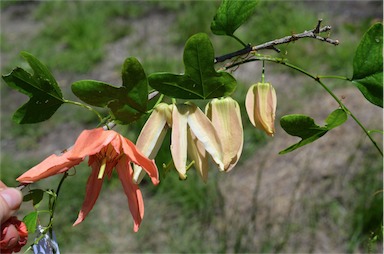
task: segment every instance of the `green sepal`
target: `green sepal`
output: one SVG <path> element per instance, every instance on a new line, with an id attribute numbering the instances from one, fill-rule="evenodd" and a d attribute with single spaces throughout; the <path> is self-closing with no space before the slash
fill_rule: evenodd
<path id="1" fill-rule="evenodd" d="M 16 90 L 30 97 L 29 101 L 22 106 L 14 113 L 13 118 L 14 121 L 20 124 L 28 124 L 41 122 L 49 119 L 64 102 L 62 93 L 55 79 L 47 67 L 31 54 L 26 52 L 21 52 L 21 54 L 27 61 L 33 71 L 33 75 L 32 75 L 23 69 L 18 67 L 14 69 L 11 73 L 2 76 L 7 85 Z"/>
<path id="2" fill-rule="evenodd" d="M 383 26 L 381 23 L 377 23 L 370 28 L 364 35 L 355 53 L 353 64 L 353 74 L 352 81 L 368 101 L 377 106 L 383 107 Z"/>
<path id="3" fill-rule="evenodd" d="M 214 34 L 219 35 L 225 35 L 232 36 L 235 31 L 252 16 L 259 1 L 257 0 L 249 0 L 245 1 L 233 0 L 223 0 L 217 11 L 211 24 L 211 30 Z"/>
<path id="4" fill-rule="evenodd" d="M 324 135 L 330 130 L 344 123 L 347 119 L 347 115 L 345 111 L 341 109 L 337 109 L 330 114 L 325 121 L 327 125 L 323 126 L 315 125 L 314 119 L 308 116 L 299 114 L 295 114 L 283 116 L 280 120 L 280 124 L 283 129 L 290 135 L 300 137 L 301 141 L 279 152 L 279 154 L 285 154 L 293 151 L 303 146 L 313 142 L 318 139 Z"/>
<path id="5" fill-rule="evenodd" d="M 214 68 L 214 50 L 207 34 L 201 33 L 191 36 L 186 43 L 183 56 L 183 60 L 185 68 L 185 74 L 176 74 L 164 72 L 159 72 L 151 74 L 148 77 L 149 85 L 161 93 L 174 98 L 187 99 L 207 99 L 228 96 L 236 89 L 236 80 L 229 73 L 223 72 L 217 72 Z"/>
<path id="6" fill-rule="evenodd" d="M 120 88 L 100 81 L 90 80 L 83 80 L 72 83 L 72 92 L 81 100 L 91 105 L 99 107 L 105 107 L 109 108 L 114 119 L 116 121 L 123 124 L 128 124 L 140 118 L 147 111 L 148 95 L 148 81 L 145 73 L 139 61 L 133 57 L 125 59 L 122 70 L 122 78 L 123 84 Z"/>

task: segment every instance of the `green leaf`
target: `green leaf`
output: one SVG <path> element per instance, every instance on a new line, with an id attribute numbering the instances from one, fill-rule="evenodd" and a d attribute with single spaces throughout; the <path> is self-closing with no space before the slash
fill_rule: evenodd
<path id="1" fill-rule="evenodd" d="M 341 109 L 337 109 L 330 114 L 325 121 L 326 123 L 326 127 L 329 131 L 330 130 L 339 126 L 343 124 L 347 119 L 347 115 L 345 111 Z"/>
<path id="2" fill-rule="evenodd" d="M 180 75 L 171 73 L 161 72 L 150 74 L 148 77 L 149 85 L 161 93 L 174 98 L 187 99 L 205 99 L 221 97 L 230 95 L 236 89 L 236 81 L 229 73 L 223 72 L 217 72 L 214 68 L 214 49 L 207 35 L 202 33 L 194 35 L 188 39 L 185 46 L 183 58 L 185 69 L 185 74 Z"/>
<path id="3" fill-rule="evenodd" d="M 353 82 L 365 97 L 366 99 L 375 105 L 383 107 L 383 54 L 382 56 L 383 48 L 383 26 L 381 23 L 377 23 L 370 28 L 364 35 L 355 53 L 353 64 L 353 75 L 352 80 Z"/>
<path id="4" fill-rule="evenodd" d="M 60 89 L 55 79 L 46 66 L 41 63 L 37 58 L 26 52 L 22 52 L 21 54 L 27 61 L 33 71 L 33 75 L 21 68 L 16 68 L 9 74 L 2 76 L 7 85 L 16 90 L 29 96 L 30 100 L 16 111 L 13 117 L 14 121 L 20 124 L 26 124 L 42 122 L 50 118 L 64 102 L 64 100 Z"/>
<path id="5" fill-rule="evenodd" d="M 131 123 L 141 117 L 147 111 L 148 95 L 148 81 L 145 73 L 139 61 L 135 58 L 131 57 L 126 59 L 123 65 L 122 74 L 123 85 L 119 88 L 103 82 L 91 80 L 83 80 L 72 83 L 72 92 L 81 100 L 91 105 L 99 107 L 108 107 L 116 121 L 123 124 Z"/>
<path id="6" fill-rule="evenodd" d="M 314 119 L 309 117 L 305 115 L 297 114 L 287 115 L 282 117 L 280 121 L 281 127 L 289 134 L 293 136 L 297 136 L 303 139 L 299 142 L 279 152 L 279 154 L 285 154 L 303 146 L 313 142 L 318 139 L 324 135 L 330 130 L 344 123 L 347 119 L 347 115 L 345 111 L 341 109 L 337 109 L 328 116 L 326 120 L 326 126 L 322 127 L 314 123 Z"/>
<path id="7" fill-rule="evenodd" d="M 297 136 L 303 138 L 301 139 L 306 139 L 320 132 L 327 131 L 327 129 L 316 124 L 315 125 L 314 119 L 308 116 L 299 114 L 290 114 L 292 115 L 287 115 L 282 117 L 280 121 L 281 127 L 289 134 L 293 136 Z"/>
<path id="8" fill-rule="evenodd" d="M 72 83 L 71 87 L 72 91 L 78 98 L 87 103 L 94 106 L 101 107 L 106 107 L 111 101 L 115 100 L 118 96 L 122 94 L 124 88 L 118 88 L 106 83 L 100 81 L 90 80 L 80 80 Z"/>
<path id="9" fill-rule="evenodd" d="M 32 189 L 34 190 L 30 190 L 28 194 L 27 194 L 23 197 L 23 201 L 26 202 L 32 200 L 32 203 L 35 208 L 37 208 L 42 200 L 45 192 L 43 190 L 39 189 Z"/>
<path id="10" fill-rule="evenodd" d="M 221 35 L 227 35 L 232 36 L 235 31 L 245 22 L 247 21 L 249 17 L 253 15 L 255 8 L 259 1 L 257 0 L 249 0 L 245 1 L 233 0 L 223 0 L 217 11 L 211 24 L 211 30 L 214 34 Z"/>
<path id="11" fill-rule="evenodd" d="M 148 96 L 148 81 L 146 75 L 142 66 L 138 60 L 134 56 L 126 59 L 123 65 L 122 72 L 122 76 L 123 86 L 127 89 L 129 100 L 130 106 L 135 109 L 139 111 L 143 112 L 147 110 Z"/>
<path id="12" fill-rule="evenodd" d="M 38 213 L 39 212 L 35 211 L 28 214 L 23 218 L 23 222 L 26 224 L 27 230 L 29 234 L 33 234 L 35 232 L 37 224 L 38 217 Z"/>

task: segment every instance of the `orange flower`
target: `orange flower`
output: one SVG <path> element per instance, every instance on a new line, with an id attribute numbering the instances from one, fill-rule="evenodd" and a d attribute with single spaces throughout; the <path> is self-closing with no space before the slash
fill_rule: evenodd
<path id="1" fill-rule="evenodd" d="M 150 160 L 141 153 L 132 142 L 116 132 L 112 130 L 99 129 L 87 130 L 82 132 L 76 141 L 72 149 L 59 156 L 53 154 L 37 165 L 16 179 L 22 183 L 31 183 L 53 175 L 63 173 L 84 160 L 86 156 L 89 156 L 88 164 L 92 169 L 86 188 L 86 196 L 79 214 L 74 226 L 82 222 L 93 207 L 97 199 L 101 189 L 105 174 L 110 178 L 115 167 L 128 200 L 128 204 L 134 221 L 134 231 L 137 232 L 144 215 L 144 207 L 142 195 L 137 184 L 132 181 L 133 175 L 133 170 L 131 166 L 131 162 L 140 166 L 146 171 L 155 185 L 159 183 L 159 176 L 157 168 L 153 160 Z"/>
<path id="2" fill-rule="evenodd" d="M 6 221 L 1 225 L 2 230 L 1 231 L 0 249 L 1 253 L 5 254 L 8 253 L 19 252 L 22 247 L 27 243 L 28 234 L 26 224 L 25 226 L 24 222 L 18 220 L 16 216 L 12 216 Z"/>

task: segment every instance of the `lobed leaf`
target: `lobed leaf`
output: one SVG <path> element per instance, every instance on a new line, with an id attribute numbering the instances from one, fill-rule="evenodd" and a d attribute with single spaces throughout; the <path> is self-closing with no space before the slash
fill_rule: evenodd
<path id="1" fill-rule="evenodd" d="M 82 80 L 72 83 L 71 88 L 73 93 L 81 100 L 91 105 L 99 107 L 105 107 L 112 101 L 118 98 L 118 97 L 122 92 L 123 89 L 118 88 L 106 83 L 100 81 L 90 80 Z"/>
<path id="2" fill-rule="evenodd" d="M 147 110 L 148 94 L 148 81 L 146 75 L 142 66 L 138 60 L 134 56 L 126 59 L 123 65 L 122 72 L 122 79 L 123 85 L 127 90 L 129 101 L 130 106 L 135 109 L 141 112 L 145 112 Z"/>
<path id="3" fill-rule="evenodd" d="M 353 64 L 353 75 L 352 80 L 353 82 L 368 101 L 377 106 L 383 107 L 383 36 L 383 26 L 381 23 L 377 23 L 370 28 L 364 35 L 355 53 Z"/>
<path id="4" fill-rule="evenodd" d="M 177 74 L 162 72 L 154 73 L 148 76 L 149 85 L 161 93 L 174 98 L 187 99 L 205 99 L 221 97 L 230 95 L 234 90 L 236 86 L 236 80 L 229 73 L 223 72 L 217 72 L 214 68 L 214 49 L 207 35 L 203 33 L 201 33 L 191 36 L 186 43 L 183 56 L 183 60 L 185 68 L 185 74 Z"/>
<path id="5" fill-rule="evenodd" d="M 217 11 L 211 24 L 211 30 L 214 34 L 219 35 L 225 35 L 232 36 L 235 31 L 245 22 L 250 18 L 254 12 L 255 8 L 259 1 L 257 0 L 249 0 L 245 1 L 233 0 L 223 0 Z"/>
<path id="6" fill-rule="evenodd" d="M 35 208 L 37 208 L 42 200 L 44 195 L 44 191 L 40 189 L 32 189 L 34 190 L 30 190 L 28 194 L 27 194 L 23 197 L 23 201 L 26 202 L 32 200 L 32 203 Z"/>
<path id="7" fill-rule="evenodd" d="M 16 90 L 30 97 L 29 101 L 22 106 L 14 113 L 13 118 L 14 121 L 20 124 L 26 124 L 42 122 L 50 118 L 64 102 L 61 90 L 53 76 L 46 66 L 31 54 L 23 51 L 21 54 L 27 61 L 33 71 L 33 75 L 21 68 L 16 68 L 9 74 L 2 76 L 7 85 Z"/>
<path id="8" fill-rule="evenodd" d="M 339 126 L 343 124 L 347 119 L 347 115 L 345 111 L 341 109 L 337 109 L 330 114 L 325 121 L 326 123 L 326 127 L 329 131 L 330 130 Z"/>
<path id="9" fill-rule="evenodd" d="M 145 73 L 140 63 L 136 58 L 130 57 L 125 60 L 122 70 L 122 77 L 123 85 L 119 88 L 103 82 L 91 80 L 83 80 L 72 83 L 72 92 L 81 100 L 91 105 L 99 107 L 108 107 L 111 111 L 115 120 L 123 124 L 127 124 L 136 120 L 142 116 L 147 111 L 148 93 L 148 81 Z"/>
<path id="10" fill-rule="evenodd" d="M 326 125 L 322 127 L 314 123 L 314 119 L 308 116 L 299 114 L 295 114 L 283 116 L 280 121 L 281 127 L 289 134 L 293 136 L 297 136 L 301 138 L 301 141 L 279 152 L 279 154 L 285 154 L 303 146 L 313 142 L 318 139 L 324 135 L 330 130 L 344 123 L 347 119 L 347 115 L 345 111 L 341 109 L 337 109 L 330 114 L 325 121 Z"/>

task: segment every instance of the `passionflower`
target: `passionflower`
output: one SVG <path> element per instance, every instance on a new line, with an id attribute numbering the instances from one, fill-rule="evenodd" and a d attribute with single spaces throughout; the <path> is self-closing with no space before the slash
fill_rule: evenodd
<path id="1" fill-rule="evenodd" d="M 22 221 L 18 220 L 16 216 L 12 216 L 6 221 L 1 225 L 1 232 L 0 249 L 1 253 L 5 254 L 8 253 L 19 252 L 23 246 L 27 243 L 28 234 L 26 225 Z"/>
<path id="2" fill-rule="evenodd" d="M 141 132 L 136 143 L 137 148 L 145 155 L 152 159 L 156 156 L 158 150 L 164 138 L 166 132 L 168 128 L 172 128 L 171 139 L 171 153 L 175 167 L 178 172 L 181 179 L 186 179 L 186 166 L 188 151 L 188 146 L 190 149 L 196 147 L 194 143 L 199 142 L 199 149 L 208 152 L 221 170 L 225 170 L 222 160 L 222 150 L 219 138 L 212 124 L 205 114 L 195 105 L 191 103 L 177 104 L 168 105 L 164 103 L 160 103 L 155 108 L 151 115 L 148 119 Z M 135 182 L 140 182 L 144 174 L 140 167 L 134 167 L 135 171 L 134 178 Z M 200 162 L 195 160 L 195 166 Z M 207 175 L 200 170 L 200 174 Z M 191 159 L 194 160 L 193 155 Z"/>
<path id="3" fill-rule="evenodd" d="M 239 159 L 242 152 L 243 144 L 243 129 L 240 111 L 240 108 L 237 102 L 230 97 L 219 99 L 214 99 L 209 103 L 207 105 L 206 110 L 206 114 L 211 121 L 215 129 L 219 136 L 222 146 L 223 152 L 223 156 L 224 170 L 229 171 L 236 165 Z"/>
<path id="4" fill-rule="evenodd" d="M 104 130 L 101 128 L 91 130 L 84 130 L 80 135 L 71 149 L 59 156 L 54 154 L 50 156 L 43 161 L 20 176 L 17 180 L 22 183 L 29 183 L 37 181 L 50 176 L 62 173 L 79 164 L 88 156 L 89 157 L 88 164 L 92 169 L 91 173 L 86 186 L 86 196 L 74 226 L 82 222 L 93 207 L 99 195 L 105 175 L 110 178 L 113 170 L 115 167 L 128 200 L 128 205 L 134 221 L 134 231 L 137 232 L 144 215 L 144 206 L 142 194 L 137 184 L 132 181 L 133 177 L 133 171 L 131 163 L 141 166 L 150 177 L 154 185 L 159 184 L 159 176 L 157 168 L 153 160 L 149 159 L 140 152 L 132 142 L 113 130 Z"/>
<path id="5" fill-rule="evenodd" d="M 252 85 L 249 89 L 246 96 L 246 110 L 248 115 L 251 122 L 255 127 L 265 131 L 268 135 L 273 136 L 275 132 L 274 122 L 277 102 L 275 90 L 270 83 L 260 83 Z"/>

